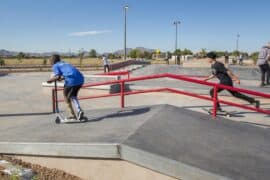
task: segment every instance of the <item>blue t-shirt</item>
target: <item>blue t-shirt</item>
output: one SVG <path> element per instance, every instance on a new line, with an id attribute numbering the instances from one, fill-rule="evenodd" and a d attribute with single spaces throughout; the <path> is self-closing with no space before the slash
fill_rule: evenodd
<path id="1" fill-rule="evenodd" d="M 70 64 L 62 61 L 58 61 L 60 62 L 55 63 L 52 68 L 53 68 L 53 73 L 54 71 L 55 76 L 63 76 L 65 79 L 65 86 L 68 87 L 74 86 L 81 85 L 84 83 L 84 78 L 80 71 Z"/>

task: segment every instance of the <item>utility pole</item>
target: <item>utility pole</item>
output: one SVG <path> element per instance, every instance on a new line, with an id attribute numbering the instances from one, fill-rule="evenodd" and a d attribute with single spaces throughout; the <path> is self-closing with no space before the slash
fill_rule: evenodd
<path id="1" fill-rule="evenodd" d="M 174 21 L 173 24 L 174 24 L 176 28 L 175 35 L 175 50 L 177 50 L 178 46 L 178 24 L 180 24 L 180 21 Z"/>
<path id="2" fill-rule="evenodd" d="M 125 11 L 124 16 L 124 60 L 126 61 L 127 54 L 126 47 L 126 22 L 127 18 L 126 15 L 128 8 L 128 7 L 126 4 L 124 7 L 124 13 Z"/>

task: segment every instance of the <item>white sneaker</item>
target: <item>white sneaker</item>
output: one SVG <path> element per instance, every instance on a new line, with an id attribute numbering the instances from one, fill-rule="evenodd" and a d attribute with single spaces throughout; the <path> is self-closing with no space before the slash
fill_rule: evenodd
<path id="1" fill-rule="evenodd" d="M 78 113 L 78 119 L 81 120 L 82 120 L 84 116 L 84 113 L 81 109 Z"/>

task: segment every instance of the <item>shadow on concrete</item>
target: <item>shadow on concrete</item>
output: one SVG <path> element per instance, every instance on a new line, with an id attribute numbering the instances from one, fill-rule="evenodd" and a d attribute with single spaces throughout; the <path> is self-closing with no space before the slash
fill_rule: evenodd
<path id="1" fill-rule="evenodd" d="M 270 128 L 270 125 L 263 124 L 250 122 L 242 121 L 240 121 L 241 123 L 253 125 L 265 128 Z"/>
<path id="2" fill-rule="evenodd" d="M 7 74 L 9 73 L 0 73 L 0 77 L 5 76 L 9 75 Z"/>
<path id="3" fill-rule="evenodd" d="M 51 112 L 44 112 L 42 113 L 24 113 L 10 114 L 0 114 L 0 117 L 5 117 L 20 116 L 41 116 L 45 115 L 43 116 L 48 115 L 54 114 Z"/>
<path id="4" fill-rule="evenodd" d="M 135 109 L 121 110 L 111 114 L 106 115 L 99 117 L 88 119 L 89 120 L 84 122 L 93 122 L 100 121 L 107 118 L 116 118 L 128 116 L 134 116 L 145 113 L 150 111 L 150 108 L 148 107 L 143 108 Z"/>

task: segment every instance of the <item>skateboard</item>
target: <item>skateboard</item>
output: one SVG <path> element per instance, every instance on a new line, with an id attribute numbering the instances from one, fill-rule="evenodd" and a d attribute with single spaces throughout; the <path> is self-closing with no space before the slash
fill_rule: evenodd
<path id="1" fill-rule="evenodd" d="M 216 114 L 216 115 L 221 116 L 232 117 L 234 112 L 236 111 L 227 112 L 229 111 L 222 110 L 221 111 L 217 111 Z M 204 111 L 208 112 L 208 114 L 213 115 L 212 109 L 202 108 Z"/>

